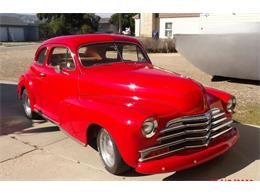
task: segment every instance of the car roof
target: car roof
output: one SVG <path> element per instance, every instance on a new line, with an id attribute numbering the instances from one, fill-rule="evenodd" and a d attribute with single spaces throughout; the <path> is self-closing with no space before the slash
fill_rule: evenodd
<path id="1" fill-rule="evenodd" d="M 121 41 L 131 42 L 135 43 L 140 44 L 138 40 L 132 37 L 123 35 L 109 34 L 84 34 L 80 35 L 73 35 L 61 36 L 49 39 L 43 42 L 43 45 L 48 44 L 63 44 L 68 46 L 72 49 L 76 49 L 81 45 L 85 44 L 102 42 Z"/>

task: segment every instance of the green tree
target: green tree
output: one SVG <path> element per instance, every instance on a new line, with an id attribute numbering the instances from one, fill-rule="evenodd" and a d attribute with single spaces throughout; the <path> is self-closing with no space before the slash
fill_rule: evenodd
<path id="1" fill-rule="evenodd" d="M 129 28 L 130 26 L 131 34 L 134 34 L 135 26 L 135 22 L 133 18 L 137 13 L 116 13 L 114 14 L 110 17 L 109 23 L 110 22 L 112 24 L 117 26 L 119 30 L 119 26 L 120 22 L 119 22 L 121 19 L 121 29 L 124 30 L 126 29 L 124 28 Z"/>
<path id="2" fill-rule="evenodd" d="M 38 13 L 37 16 L 39 18 L 40 22 L 39 29 L 40 27 L 40 37 L 43 39 L 61 35 L 79 34 L 86 33 L 92 33 L 97 31 L 98 29 L 98 23 L 100 19 L 100 17 L 94 14 L 89 13 L 87 14 L 75 14 L 53 13 Z"/>

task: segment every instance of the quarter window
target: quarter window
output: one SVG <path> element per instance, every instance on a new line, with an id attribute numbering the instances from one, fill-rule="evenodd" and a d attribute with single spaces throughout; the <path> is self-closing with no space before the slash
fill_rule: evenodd
<path id="1" fill-rule="evenodd" d="M 172 22 L 166 22 L 165 25 L 165 37 L 169 37 L 168 38 L 172 37 Z"/>
<path id="2" fill-rule="evenodd" d="M 53 48 L 48 61 L 48 65 L 56 67 L 54 66 L 60 65 L 62 69 L 63 68 L 68 69 L 73 69 L 75 68 L 75 64 L 74 63 L 73 58 L 69 49 L 64 47 L 56 47 L 54 48 Z"/>
<path id="3" fill-rule="evenodd" d="M 37 64 L 42 65 L 43 64 L 46 57 L 47 52 L 47 48 L 43 48 L 39 53 L 37 57 L 37 61 L 36 59 Z"/>

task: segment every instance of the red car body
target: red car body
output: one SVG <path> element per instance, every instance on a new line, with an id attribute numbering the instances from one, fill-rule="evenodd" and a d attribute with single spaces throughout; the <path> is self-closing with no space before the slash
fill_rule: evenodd
<path id="1" fill-rule="evenodd" d="M 28 93 L 31 109 L 54 122 L 62 129 L 82 143 L 88 145 L 89 136 L 95 136 L 95 130 L 97 126 L 104 127 L 112 137 L 125 163 L 140 173 L 158 173 L 182 170 L 205 162 L 223 153 L 236 143 L 239 136 L 237 129 L 232 126 L 232 113 L 225 109 L 232 95 L 219 90 L 203 86 L 194 80 L 182 76 L 176 73 L 171 73 L 160 69 L 153 66 L 142 46 L 136 38 L 116 35 L 95 34 L 89 35 L 63 36 L 44 41 L 36 52 L 34 61 L 27 72 L 20 77 L 18 88 L 18 95 L 21 100 L 24 88 Z M 146 62 L 135 63 L 125 62 L 89 67 L 82 66 L 79 57 L 78 50 L 81 45 L 107 42 L 125 42 L 138 45 L 147 58 Z M 66 47 L 71 51 L 76 67 L 72 70 L 63 69 L 58 73 L 55 68 L 48 66 L 48 59 L 51 49 L 58 46 Z M 158 128 L 154 136 L 150 138 L 144 137 L 141 131 L 143 121 L 151 116 L 158 121 Z M 171 136 L 176 140 L 170 141 L 166 140 L 162 143 L 161 138 L 170 120 L 174 125 L 169 128 L 178 131 L 174 136 L 170 130 L 166 136 Z M 38 66 L 36 57 L 44 46 L 47 50 L 43 65 Z M 202 129 L 204 134 L 198 137 L 192 128 L 200 125 L 204 125 Z M 214 124 L 214 112 L 217 117 Z M 197 140 L 202 141 L 197 144 Z M 211 131 L 215 128 L 216 132 Z"/>

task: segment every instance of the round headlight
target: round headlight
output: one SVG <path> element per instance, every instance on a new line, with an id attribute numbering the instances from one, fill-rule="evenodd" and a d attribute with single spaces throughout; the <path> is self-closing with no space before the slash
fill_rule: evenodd
<path id="1" fill-rule="evenodd" d="M 228 100 L 226 108 L 228 112 L 233 112 L 236 105 L 236 99 L 237 98 L 233 97 L 232 98 Z"/>
<path id="2" fill-rule="evenodd" d="M 154 135 L 156 131 L 158 126 L 158 122 L 156 120 L 151 117 L 147 119 L 143 122 L 142 129 L 142 133 L 146 138 L 150 138 Z"/>

